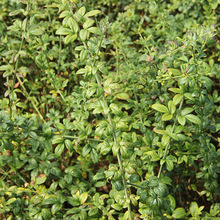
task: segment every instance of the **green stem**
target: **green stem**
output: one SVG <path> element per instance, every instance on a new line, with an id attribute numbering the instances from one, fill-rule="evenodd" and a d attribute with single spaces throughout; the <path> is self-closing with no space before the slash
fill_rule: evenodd
<path id="1" fill-rule="evenodd" d="M 132 183 L 127 182 L 126 181 L 127 185 L 129 185 L 139 188 L 147 190 L 148 188 L 147 187 L 143 187 Z"/>
<path id="2" fill-rule="evenodd" d="M 165 161 L 167 154 L 170 143 L 170 139 L 172 138 L 169 138 L 169 140 L 165 148 L 165 150 L 164 155 L 162 159 L 164 159 Z M 175 118 L 174 123 L 172 129 L 172 131 L 171 131 L 173 134 L 176 125 L 178 114 L 177 115 Z M 161 164 L 160 167 L 158 175 L 158 177 L 159 179 L 162 171 L 163 165 L 164 164 Z M 182 107 L 183 101 L 183 99 L 180 104 L 178 112 L 179 111 L 180 111 Z"/>
<path id="3" fill-rule="evenodd" d="M 127 184 L 126 182 L 125 175 L 122 163 L 122 159 L 120 149 L 119 150 L 117 153 L 117 157 L 119 165 L 120 170 L 122 175 L 122 180 L 123 182 L 126 199 L 127 200 L 129 201 L 128 208 L 129 215 L 129 219 L 131 220 L 132 218 L 131 208 L 130 201 Z M 109 123 L 112 129 L 113 138 L 116 145 L 118 146 L 119 144 L 117 140 L 115 129 L 115 127 L 114 127 L 110 113 L 107 114 L 107 115 Z M 102 90 L 103 88 L 100 80 L 100 76 L 97 69 L 95 67 L 96 61 L 94 56 L 93 58 L 93 64 L 92 66 L 95 71 L 94 73 L 97 83 Z M 102 93 L 102 98 L 104 102 L 105 107 L 108 108 L 107 100 L 106 99 L 104 93 Z M 98 50 L 99 52 L 102 44 L 103 38 L 104 40 L 104 36 L 103 34 L 99 44 L 99 48 Z"/>
<path id="4" fill-rule="evenodd" d="M 138 101 L 135 89 L 134 82 L 133 83 L 133 87 L 135 100 L 137 104 L 136 105 L 139 112 L 139 118 L 144 128 L 144 125 L 142 115 L 140 111 L 139 104 L 138 106 Z M 145 131 L 144 133 L 144 137 L 146 137 Z"/>
<path id="5" fill-rule="evenodd" d="M 24 41 L 24 37 L 22 33 L 21 35 L 21 39 L 22 38 L 19 48 L 18 54 L 16 60 L 15 67 L 14 71 L 13 82 L 11 86 L 11 93 L 13 93 L 14 88 L 15 84 L 15 80 L 17 76 L 16 72 L 17 74 L 18 64 L 20 56 L 19 54 L 23 46 Z M 10 107 L 10 119 L 12 120 L 12 97 L 10 99 L 10 105 L 9 103 Z M 26 20 L 24 29 L 24 33 L 25 32 L 27 24 L 27 17 Z"/>
<path id="6" fill-rule="evenodd" d="M 125 191 L 126 200 L 127 198 L 129 201 L 128 210 L 129 214 L 129 218 L 130 220 L 132 219 L 131 210 L 130 201 L 129 197 L 127 184 L 126 182 L 125 175 L 122 163 L 122 159 L 120 149 L 117 153 L 117 157 L 121 173 L 122 173 L 122 178 Z M 115 129 L 115 127 L 114 127 L 110 113 L 107 114 L 110 125 L 112 129 L 113 138 L 116 145 L 118 146 L 119 144 L 117 140 Z M 102 87 L 101 83 L 100 81 L 98 72 L 96 71 L 95 75 L 96 79 L 97 82 L 100 87 L 101 89 Z M 104 102 L 106 108 L 108 108 L 108 105 L 105 97 L 103 93 L 102 95 L 102 98 Z"/>
<path id="7" fill-rule="evenodd" d="M 30 96 L 23 84 L 23 83 L 20 78 L 20 77 L 16 75 L 16 77 L 20 84 L 24 92 L 25 97 L 26 97 L 28 101 L 29 98 L 34 108 L 40 117 L 43 122 L 45 122 L 45 121 L 42 115 L 37 107 L 35 103 L 37 103 L 37 101 L 35 97 L 30 97 Z"/>
<path id="8" fill-rule="evenodd" d="M 22 34 L 21 38 L 22 38 L 19 48 L 18 54 L 15 65 L 13 81 L 11 88 L 11 92 L 13 92 L 15 84 L 15 79 L 17 79 L 18 80 L 20 84 L 23 89 L 25 97 L 28 99 L 30 99 L 33 106 L 42 120 L 43 121 L 44 121 L 43 117 L 35 104 L 36 102 L 37 104 L 37 101 L 35 97 L 31 98 L 29 94 L 23 84 L 23 83 L 20 78 L 16 73 L 17 73 L 18 65 L 20 58 L 19 52 L 20 52 L 22 48 L 24 43 L 24 39 L 23 32 L 25 32 L 27 27 L 27 21 L 28 17 L 26 17 L 25 26 L 24 25 L 24 30 L 22 30 Z M 10 98 L 10 119 L 12 119 L 12 102 Z M 31 7 L 28 2 L 27 7 L 28 15 L 31 8 Z M 34 102 L 35 100 L 35 103 Z"/>
<path id="9" fill-rule="evenodd" d="M 103 142 L 103 140 L 95 139 L 89 138 L 85 138 L 87 139 L 82 139 L 84 140 L 99 142 Z M 68 135 L 63 135 L 64 138 L 77 139 L 79 138 L 74 136 Z"/>

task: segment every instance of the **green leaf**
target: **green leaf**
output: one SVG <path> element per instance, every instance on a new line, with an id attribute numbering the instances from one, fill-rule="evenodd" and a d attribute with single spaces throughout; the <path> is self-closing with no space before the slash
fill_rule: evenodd
<path id="1" fill-rule="evenodd" d="M 24 9 L 19 9 L 17 10 L 11 11 L 9 14 L 9 16 L 14 16 L 19 14 L 23 14 L 24 13 Z"/>
<path id="2" fill-rule="evenodd" d="M 76 33 L 78 32 L 79 28 L 78 23 L 72 18 L 70 18 L 68 22 L 71 29 Z"/>
<path id="3" fill-rule="evenodd" d="M 82 42 L 83 41 L 84 42 L 85 41 L 87 37 L 88 31 L 84 29 L 82 29 L 81 31 L 80 29 L 79 36 Z"/>
<path id="4" fill-rule="evenodd" d="M 64 39 L 64 43 L 67 44 L 68 44 L 76 40 L 77 36 L 77 34 L 69 34 L 71 35 L 67 35 Z"/>
<path id="5" fill-rule="evenodd" d="M 170 204 L 170 209 L 173 211 L 174 210 L 176 206 L 176 202 L 173 196 L 169 194 L 168 197 Z"/>
<path id="6" fill-rule="evenodd" d="M 87 56 L 87 50 L 81 50 L 80 55 L 80 61 L 82 62 L 86 60 Z M 87 93 L 89 94 L 88 97 L 92 97 L 91 96 L 90 94 L 92 93 L 93 95 L 95 90 L 93 89 L 92 91 L 92 88 L 90 93 Z"/>
<path id="7" fill-rule="evenodd" d="M 60 27 L 56 32 L 57 35 L 67 35 L 72 33 L 72 30 L 68 28 Z"/>
<path id="8" fill-rule="evenodd" d="M 40 29 L 33 29 L 35 30 L 30 30 L 30 33 L 33 35 L 43 35 L 44 32 Z"/>
<path id="9" fill-rule="evenodd" d="M 172 216 L 174 218 L 178 219 L 186 217 L 186 213 L 184 209 L 182 208 L 178 208 L 174 210 Z"/>
<path id="10" fill-rule="evenodd" d="M 192 216 L 196 217 L 196 216 L 201 214 L 201 212 L 199 210 L 198 204 L 195 202 L 191 202 L 190 205 L 190 211 Z"/>
<path id="11" fill-rule="evenodd" d="M 181 89 L 177 88 L 170 88 L 167 90 L 169 90 L 175 93 L 181 93 L 182 92 Z"/>
<path id="12" fill-rule="evenodd" d="M 178 118 L 177 118 L 179 123 L 184 126 L 186 122 L 186 120 L 185 116 L 179 115 Z"/>
<path id="13" fill-rule="evenodd" d="M 76 206 L 80 205 L 80 202 L 78 198 L 68 197 L 67 199 L 68 203 L 72 205 L 72 206 Z M 80 210 L 78 207 L 75 213 L 79 213 L 80 211 Z M 70 210 L 74 211 L 70 213 L 74 213 L 75 209 L 71 209 L 68 211 L 72 211 Z"/>
<path id="14" fill-rule="evenodd" d="M 192 114 L 189 114 L 185 116 L 187 119 L 195 124 L 201 124 L 201 120 L 196 116 Z"/>
<path id="15" fill-rule="evenodd" d="M 135 174 L 132 174 L 129 178 L 129 179 L 131 183 L 135 183 L 139 181 L 139 175 Z"/>
<path id="16" fill-rule="evenodd" d="M 184 56 L 180 57 L 177 59 L 183 61 L 187 63 L 188 61 L 188 57 L 187 56 Z"/>
<path id="17" fill-rule="evenodd" d="M 42 184 L 46 181 L 47 177 L 45 174 L 41 174 L 37 177 L 36 182 L 38 185 Z"/>
<path id="18" fill-rule="evenodd" d="M 168 108 L 164 105 L 160 104 L 154 104 L 153 103 L 152 108 L 160 112 L 167 113 L 169 112 Z"/>
<path id="19" fill-rule="evenodd" d="M 181 94 L 176 94 L 173 99 L 173 101 L 174 105 L 178 105 L 182 100 L 184 96 Z"/>
<path id="20" fill-rule="evenodd" d="M 88 213 L 88 216 L 92 216 L 98 214 L 99 210 L 98 208 L 92 208 L 94 209 L 90 209 Z"/>
<path id="21" fill-rule="evenodd" d="M 194 101 L 194 98 L 191 93 L 185 93 L 184 96 L 188 99 Z"/>
<path id="22" fill-rule="evenodd" d="M 172 68 L 168 68 L 169 73 L 170 73 L 175 76 L 183 75 L 182 74 L 182 72 L 180 70 Z"/>
<path id="23" fill-rule="evenodd" d="M 77 14 L 79 14 L 83 16 L 85 15 L 86 9 L 83 5 L 80 9 L 79 7 L 79 11 L 78 9 Z"/>
<path id="24" fill-rule="evenodd" d="M 193 110 L 193 108 L 190 108 L 188 107 L 186 108 L 181 111 L 181 115 L 185 116 L 186 115 L 192 112 Z"/>
<path id="25" fill-rule="evenodd" d="M 161 183 L 159 183 L 159 185 L 153 188 L 154 192 L 158 195 L 156 196 L 162 197 L 166 197 L 169 193 L 168 189 L 166 185 L 167 184 Z"/>
<path id="26" fill-rule="evenodd" d="M 210 92 L 211 89 L 213 84 L 213 81 L 209 78 L 205 76 L 201 76 L 200 79 L 200 80 Z"/>
<path id="27" fill-rule="evenodd" d="M 65 145 L 69 151 L 69 152 L 73 152 L 73 143 L 68 139 L 65 140 Z"/>
<path id="28" fill-rule="evenodd" d="M 96 27 L 91 27 L 87 29 L 89 32 L 99 35 L 101 35 L 101 31 Z"/>
<path id="29" fill-rule="evenodd" d="M 116 190 L 119 191 L 123 190 L 124 188 L 123 184 L 121 180 L 115 181 L 113 179 L 112 183 Z"/>
<path id="30" fill-rule="evenodd" d="M 6 203 L 6 205 L 8 205 L 12 203 L 18 199 L 15 198 L 10 198 Z"/>
<path id="31" fill-rule="evenodd" d="M 83 28 L 86 29 L 90 27 L 94 24 L 95 21 L 91 19 L 87 19 L 85 23 L 83 24 Z"/>
<path id="32" fill-rule="evenodd" d="M 115 115 L 120 115 L 121 114 L 121 110 L 117 104 L 113 103 L 111 103 L 110 106 L 109 106 L 112 111 Z"/>
<path id="33" fill-rule="evenodd" d="M 0 71 L 4 71 L 9 70 L 9 71 L 13 70 L 13 68 L 9 63 L 8 65 L 4 65 L 0 66 Z"/>
<path id="34" fill-rule="evenodd" d="M 169 142 L 170 138 L 170 136 L 166 134 L 165 133 L 162 137 L 161 141 L 163 146 L 166 147 Z"/>
<path id="35" fill-rule="evenodd" d="M 163 121 L 167 121 L 172 119 L 173 117 L 173 115 L 169 113 L 165 113 L 164 115 L 163 113 L 162 120 Z"/>
<path id="36" fill-rule="evenodd" d="M 97 174 L 93 176 L 93 180 L 95 181 L 100 180 L 105 178 L 105 174 L 103 172 L 101 173 L 95 173 Z"/>
<path id="37" fill-rule="evenodd" d="M 102 12 L 99 10 L 93 10 L 91 11 L 86 13 L 85 16 L 86 17 L 90 17 L 98 14 Z"/>
<path id="38" fill-rule="evenodd" d="M 44 220 L 50 220 L 51 218 L 51 213 L 49 209 L 43 208 L 41 212 L 42 215 Z"/>
<path id="39" fill-rule="evenodd" d="M 70 17 L 72 16 L 72 13 L 68 10 L 66 10 L 62 12 L 59 16 L 59 18 Z"/>
<path id="40" fill-rule="evenodd" d="M 91 157 L 93 161 L 93 163 L 97 163 L 99 159 L 98 160 L 98 155 L 95 149 L 92 149 L 91 153 Z"/>
<path id="41" fill-rule="evenodd" d="M 59 144 L 64 142 L 64 137 L 63 139 L 62 135 L 56 135 L 53 137 L 52 144 Z"/>
<path id="42" fill-rule="evenodd" d="M 112 204 L 111 207 L 116 210 L 119 211 L 123 209 L 123 206 L 119 204 Z"/>
<path id="43" fill-rule="evenodd" d="M 106 155 L 107 154 L 111 151 L 111 147 L 108 143 L 104 142 L 98 145 L 99 146 L 101 147 L 100 153 L 103 155 Z"/>
<path id="44" fill-rule="evenodd" d="M 88 192 L 83 192 L 80 196 L 80 200 L 81 204 L 84 204 L 88 198 Z"/>
<path id="45" fill-rule="evenodd" d="M 54 195 L 48 195 L 47 193 L 47 195 L 44 199 L 42 203 L 44 205 L 55 204 L 57 201 L 57 197 Z"/>
<path id="46" fill-rule="evenodd" d="M 174 105 L 173 101 L 169 101 L 168 104 L 168 108 L 170 113 L 173 114 L 174 114 L 174 113 L 176 109 L 175 105 Z"/>
<path id="47" fill-rule="evenodd" d="M 156 161 L 160 160 L 160 156 L 154 151 L 147 151 L 146 154 L 150 155 L 152 157 L 151 160 L 152 161 Z"/>
<path id="48" fill-rule="evenodd" d="M 64 150 L 65 145 L 62 143 L 63 144 L 59 144 L 55 149 L 55 155 L 58 157 L 60 157 L 62 153 Z"/>
<path id="49" fill-rule="evenodd" d="M 114 98 L 120 99 L 123 100 L 129 100 L 129 98 L 130 98 L 128 94 L 123 92 L 124 93 L 120 93 L 116 94 Z"/>
<path id="50" fill-rule="evenodd" d="M 174 167 L 173 162 L 172 160 L 166 160 L 166 167 L 168 171 L 172 171 Z"/>
<path id="51" fill-rule="evenodd" d="M 74 120 L 74 124 L 76 128 L 80 131 L 84 133 L 85 131 L 85 129 L 81 122 L 75 121 Z"/>
<path id="52" fill-rule="evenodd" d="M 120 147 L 119 148 L 119 144 L 114 144 L 112 148 L 113 155 L 116 156 L 118 152 Z"/>
<path id="53" fill-rule="evenodd" d="M 61 210 L 62 206 L 62 204 L 60 203 L 56 203 L 52 205 L 54 206 L 51 207 L 51 211 L 52 215 L 56 214 L 57 212 Z"/>
<path id="54" fill-rule="evenodd" d="M 82 156 L 85 157 L 90 153 L 92 149 L 90 145 L 88 144 L 87 144 L 83 147 L 82 152 Z"/>

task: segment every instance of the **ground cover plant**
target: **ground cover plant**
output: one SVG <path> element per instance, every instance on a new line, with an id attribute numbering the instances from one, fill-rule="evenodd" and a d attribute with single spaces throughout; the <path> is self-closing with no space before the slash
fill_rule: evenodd
<path id="1" fill-rule="evenodd" d="M 116 0 L 44 0 L 2 0 L 0 4 L 0 87 L 0 219 L 86 219 L 205 219 L 220 219 L 220 195 L 219 182 L 220 164 L 219 135 L 220 126 L 219 111 L 219 56 L 220 52 L 219 35 L 219 0 L 180 1 Z"/>

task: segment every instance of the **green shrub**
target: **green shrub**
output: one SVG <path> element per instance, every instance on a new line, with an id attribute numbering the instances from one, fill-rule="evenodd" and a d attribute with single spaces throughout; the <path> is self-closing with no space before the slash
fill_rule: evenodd
<path id="1" fill-rule="evenodd" d="M 1 36 L 0 51 L 0 73 L 2 90 L 0 102 L 0 189 L 0 218 L 5 219 L 152 219 L 217 219 L 219 215 L 219 161 L 220 157 L 219 144 L 219 85 L 219 52 L 218 1 L 112 1 L 72 0 L 36 1 L 24 0 L 20 2 L 3 0 L 1 4 L 0 29 Z"/>

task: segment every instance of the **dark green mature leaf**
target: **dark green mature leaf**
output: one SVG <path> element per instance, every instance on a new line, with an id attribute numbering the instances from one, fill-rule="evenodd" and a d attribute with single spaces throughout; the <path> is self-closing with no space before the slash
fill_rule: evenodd
<path id="1" fill-rule="evenodd" d="M 99 159 L 98 155 L 95 149 L 92 149 L 91 153 L 91 157 L 93 161 L 93 163 L 97 163 Z"/>
<path id="2" fill-rule="evenodd" d="M 51 214 L 50 209 L 43 208 L 41 212 L 41 213 L 43 217 L 43 219 L 48 220 L 52 219 L 51 218 Z"/>
<path id="3" fill-rule="evenodd" d="M 59 144 L 55 149 L 55 155 L 58 157 L 60 157 L 64 150 L 65 146 L 64 144 Z"/>
<path id="4" fill-rule="evenodd" d="M 88 213 L 88 216 L 93 216 L 97 214 L 98 214 L 99 210 L 98 208 L 92 208 L 94 209 L 90 209 Z"/>
<path id="5" fill-rule="evenodd" d="M 139 176 L 136 174 L 132 174 L 129 178 L 129 179 L 131 183 L 135 183 L 139 181 Z"/>
<path id="6" fill-rule="evenodd" d="M 69 152 L 73 152 L 73 143 L 68 139 L 65 140 L 65 145 L 69 151 Z"/>
<path id="7" fill-rule="evenodd" d="M 47 195 L 49 196 L 45 197 L 42 203 L 45 205 L 51 204 L 55 204 L 57 201 L 57 199 L 55 195 Z"/>
<path id="8" fill-rule="evenodd" d="M 82 156 L 85 157 L 90 153 L 92 149 L 90 145 L 88 144 L 86 144 L 83 148 L 82 152 Z"/>

